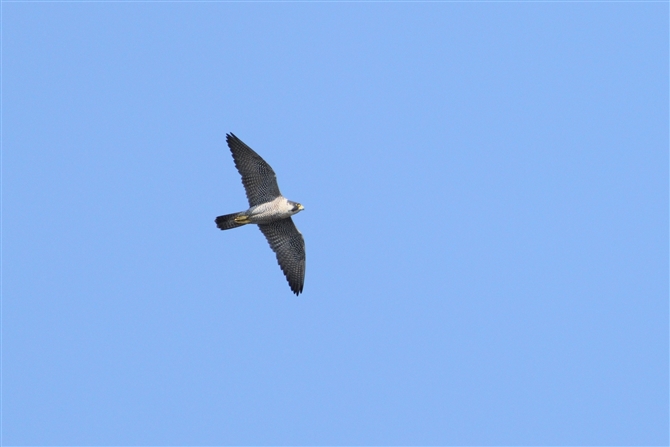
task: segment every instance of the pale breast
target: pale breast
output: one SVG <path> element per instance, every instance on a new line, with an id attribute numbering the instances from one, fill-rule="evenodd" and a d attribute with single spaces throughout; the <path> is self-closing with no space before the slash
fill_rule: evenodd
<path id="1" fill-rule="evenodd" d="M 280 196 L 270 202 L 264 203 L 251 208 L 247 212 L 252 223 L 268 223 L 273 221 L 291 216 L 292 207 L 285 198 Z"/>

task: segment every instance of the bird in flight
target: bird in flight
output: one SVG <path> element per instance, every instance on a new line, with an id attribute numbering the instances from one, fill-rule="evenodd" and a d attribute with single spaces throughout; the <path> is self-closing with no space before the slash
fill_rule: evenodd
<path id="1" fill-rule="evenodd" d="M 250 208 L 248 210 L 216 217 L 215 222 L 219 229 L 226 230 L 249 224 L 257 224 L 269 243 L 286 278 L 292 291 L 298 296 L 303 290 L 305 271 L 305 248 L 304 239 L 292 220 L 291 216 L 303 210 L 303 206 L 299 203 L 288 200 L 281 195 L 273 169 L 253 150 L 233 134 L 226 134 L 226 140 L 231 152 L 237 169 L 241 175 Z"/>

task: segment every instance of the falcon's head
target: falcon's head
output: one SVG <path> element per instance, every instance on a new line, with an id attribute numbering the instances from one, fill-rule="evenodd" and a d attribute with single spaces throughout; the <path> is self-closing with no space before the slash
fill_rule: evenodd
<path id="1" fill-rule="evenodd" d="M 304 208 L 302 204 L 296 202 L 288 201 L 292 208 L 291 210 L 292 214 L 295 214 L 303 210 L 304 210 Z"/>

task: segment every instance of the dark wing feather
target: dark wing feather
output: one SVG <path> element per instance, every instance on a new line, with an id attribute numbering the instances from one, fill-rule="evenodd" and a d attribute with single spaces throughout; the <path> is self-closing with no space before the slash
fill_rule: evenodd
<path id="1" fill-rule="evenodd" d="M 270 165 L 266 162 L 253 150 L 233 134 L 227 134 L 226 140 L 234 159 L 235 165 L 242 177 L 242 182 L 244 186 L 250 207 L 271 201 L 281 195 L 276 179 L 276 175 Z"/>
<path id="2" fill-rule="evenodd" d="M 267 224 L 259 224 L 258 226 L 268 241 L 272 249 L 276 254 L 277 260 L 289 283 L 291 289 L 297 296 L 301 293 L 303 289 L 305 273 L 305 246 L 303 236 L 296 227 L 290 217 Z"/>

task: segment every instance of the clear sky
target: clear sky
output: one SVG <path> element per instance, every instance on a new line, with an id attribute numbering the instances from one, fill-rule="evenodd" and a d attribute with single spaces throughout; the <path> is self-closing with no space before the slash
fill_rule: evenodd
<path id="1" fill-rule="evenodd" d="M 14 3 L 2 4 L 2 440 L 5 445 L 435 444 L 450 445 L 668 445 L 668 382 L 668 3 L 70 3 Z M 293 219 L 307 241 L 307 270 L 304 294 L 293 296 L 261 231 L 251 226 L 220 232 L 214 216 L 246 209 L 245 193 L 224 140 L 232 131 L 273 165 L 283 194 L 307 208 Z"/>

